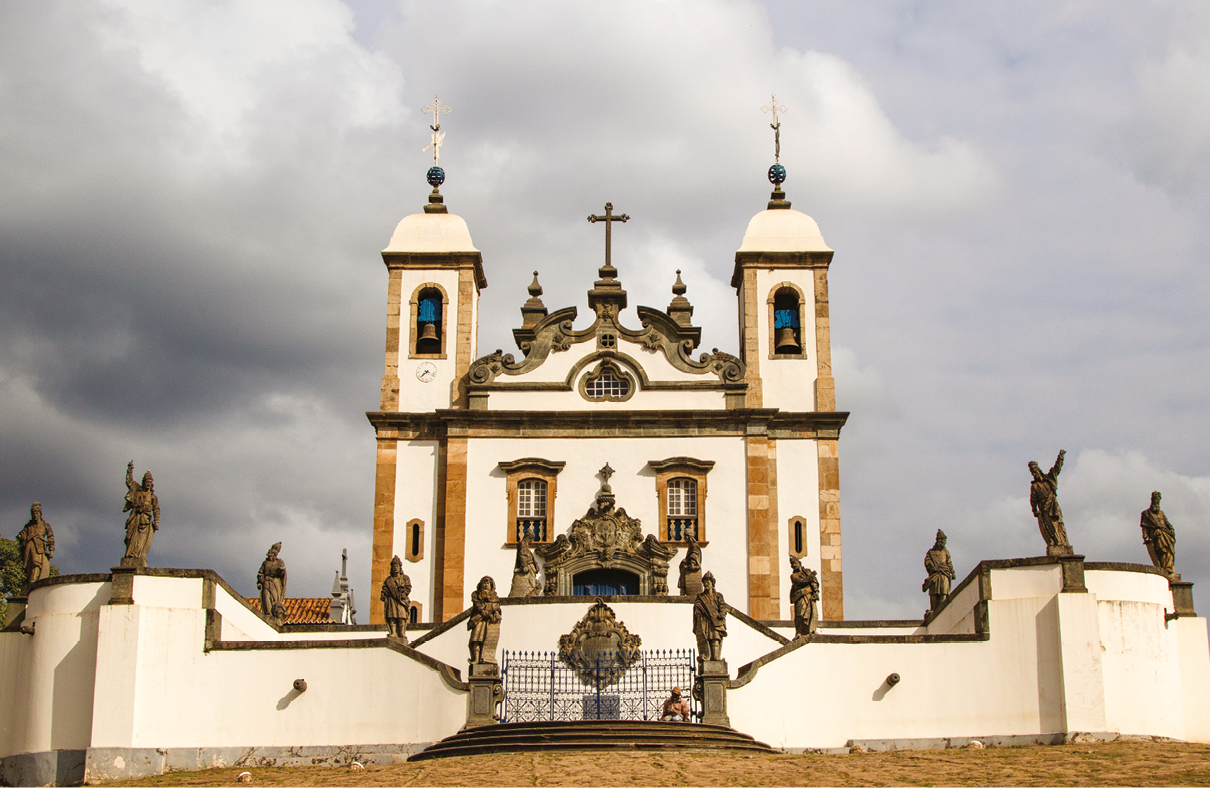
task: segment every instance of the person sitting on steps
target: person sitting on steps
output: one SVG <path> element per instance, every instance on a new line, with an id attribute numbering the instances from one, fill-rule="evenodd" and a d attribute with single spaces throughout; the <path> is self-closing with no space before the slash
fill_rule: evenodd
<path id="1" fill-rule="evenodd" d="M 681 691 L 679 687 L 674 687 L 671 691 L 670 697 L 664 701 L 660 721 L 667 720 L 685 722 L 689 722 L 691 714 L 689 705 L 681 696 Z"/>

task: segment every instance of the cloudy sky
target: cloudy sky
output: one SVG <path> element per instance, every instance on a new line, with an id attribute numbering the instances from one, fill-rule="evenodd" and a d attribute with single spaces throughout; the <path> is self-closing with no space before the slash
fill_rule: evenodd
<path id="1" fill-rule="evenodd" d="M 374 447 L 364 412 L 378 407 L 387 278 L 379 253 L 398 220 L 425 202 L 427 119 L 419 109 L 436 94 L 454 111 L 443 119 L 446 204 L 467 220 L 491 282 L 482 302 L 480 348 L 509 347 L 531 271 L 539 269 L 548 307 L 583 306 L 601 256 L 600 231 L 583 220 L 608 200 L 634 218 L 615 234 L 615 260 L 632 302 L 664 307 L 680 267 L 708 348 L 737 349 L 731 269 L 747 220 L 767 202 L 773 141 L 762 108 L 773 91 L 783 105 L 782 156 L 793 206 L 814 216 L 836 254 L 830 279 L 838 407 L 853 412 L 841 440 L 846 607 L 849 618 L 920 616 L 922 559 L 937 527 L 946 529 L 960 578 L 980 559 L 1038 555 L 1044 547 L 1029 510 L 1027 461 L 1069 452 L 1059 488 L 1073 545 L 1092 560 L 1146 561 L 1137 519 L 1155 488 L 1178 532 L 1177 570 L 1210 590 L 1210 8 L 1199 2 L 617 2 L 172 2 L 15 0 L 0 6 L 0 535 L 13 537 L 38 499 L 55 530 L 63 572 L 103 571 L 121 556 L 125 462 L 154 471 L 165 518 L 151 555 L 158 566 L 210 566 L 250 595 L 266 547 L 281 539 L 295 596 L 327 594 L 343 547 L 366 620 Z"/>

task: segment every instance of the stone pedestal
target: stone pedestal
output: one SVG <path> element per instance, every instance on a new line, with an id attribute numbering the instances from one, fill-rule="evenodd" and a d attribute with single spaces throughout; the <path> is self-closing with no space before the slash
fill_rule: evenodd
<path id="1" fill-rule="evenodd" d="M 24 613 L 27 604 L 28 598 L 24 596 L 11 596 L 6 599 L 7 606 L 3 628 L 6 628 L 15 622 Z"/>
<path id="2" fill-rule="evenodd" d="M 1192 591 L 1193 586 L 1193 582 L 1170 581 L 1170 588 L 1172 592 L 1175 613 L 1180 616 L 1196 616 Z"/>
<path id="3" fill-rule="evenodd" d="M 111 568 L 111 597 L 108 604 L 113 605 L 130 605 L 134 603 L 133 596 L 133 584 L 134 578 L 138 571 L 136 567 L 119 566 Z"/>
<path id="4" fill-rule="evenodd" d="M 1087 593 L 1084 576 L 1084 564 L 1085 556 L 1076 554 L 1059 555 L 1059 559 L 1062 569 L 1062 593 Z"/>
<path id="5" fill-rule="evenodd" d="M 120 559 L 119 567 L 126 568 L 140 569 L 148 567 L 146 558 L 130 557 L 124 557 Z"/>
<path id="6" fill-rule="evenodd" d="M 467 717 L 466 728 L 497 724 L 500 718 L 496 712 L 496 705 L 503 697 L 499 666 L 491 663 L 470 664 L 468 681 L 470 688 L 467 701 Z"/>
<path id="7" fill-rule="evenodd" d="M 695 690 L 702 709 L 701 723 L 728 726 L 731 726 L 727 712 L 726 695 L 729 678 L 726 660 L 713 660 L 699 659 L 699 674 L 696 678 L 697 686 Z"/>
<path id="8" fill-rule="evenodd" d="M 1074 549 L 1069 545 L 1048 545 L 1047 548 L 1046 553 L 1048 557 L 1054 557 L 1069 556 L 1074 554 Z"/>

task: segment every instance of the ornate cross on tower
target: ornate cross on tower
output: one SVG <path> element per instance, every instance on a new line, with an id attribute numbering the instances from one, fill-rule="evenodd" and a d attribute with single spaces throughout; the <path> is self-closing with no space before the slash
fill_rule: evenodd
<path id="1" fill-rule="evenodd" d="M 432 138 L 430 144 L 424 148 L 422 152 L 427 150 L 431 147 L 433 150 L 433 156 L 434 166 L 438 165 L 439 149 L 443 141 L 445 134 L 440 131 L 440 126 L 439 117 L 441 113 L 449 114 L 452 110 L 447 106 L 442 106 L 438 98 L 435 97 L 431 106 L 426 106 L 422 108 L 422 113 L 432 113 L 434 117 L 434 124 L 430 126 L 432 133 Z"/>
<path id="2" fill-rule="evenodd" d="M 590 215 L 586 218 L 592 223 L 602 221 L 606 223 L 605 232 L 605 268 L 611 268 L 611 224 L 614 222 L 624 222 L 628 221 L 630 217 L 626 214 L 612 215 L 612 204 L 607 202 L 605 205 L 605 215 Z"/>
<path id="3" fill-rule="evenodd" d="M 604 467 L 598 473 L 603 477 L 605 485 L 608 486 L 610 477 L 616 472 L 607 462 Z"/>
<path id="4" fill-rule="evenodd" d="M 777 117 L 777 112 L 787 112 L 786 106 L 778 106 L 775 95 L 771 95 L 771 104 L 762 108 L 762 112 L 772 112 L 772 122 L 770 126 L 775 132 L 775 163 L 779 162 L 780 154 L 780 123 Z"/>

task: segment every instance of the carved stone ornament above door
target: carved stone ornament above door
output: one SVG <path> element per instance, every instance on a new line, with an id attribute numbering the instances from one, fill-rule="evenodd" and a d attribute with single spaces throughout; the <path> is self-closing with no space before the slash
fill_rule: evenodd
<path id="1" fill-rule="evenodd" d="M 631 664 L 640 657 L 641 637 L 629 632 L 623 623 L 617 620 L 613 610 L 599 598 L 569 633 L 559 637 L 559 659 L 573 669 L 584 684 L 603 687 L 613 685 Z"/>

